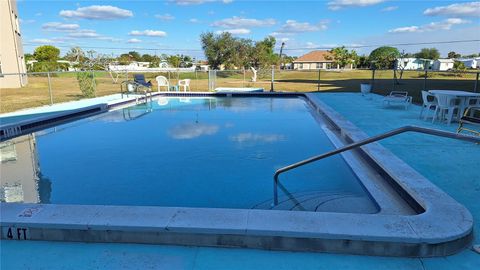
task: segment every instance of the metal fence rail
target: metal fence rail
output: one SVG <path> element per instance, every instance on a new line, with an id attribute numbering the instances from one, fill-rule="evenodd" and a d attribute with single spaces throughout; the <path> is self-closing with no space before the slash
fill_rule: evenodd
<path id="1" fill-rule="evenodd" d="M 102 96 L 120 92 L 120 82 L 131 79 L 135 73 L 144 73 L 147 80 L 151 80 L 156 89 L 155 77 L 160 75 L 166 77 L 172 85 L 176 85 L 179 79 L 191 79 L 190 91 L 212 91 L 218 87 L 247 87 L 262 88 L 266 90 L 302 92 L 325 91 L 337 91 L 352 92 L 359 91 L 361 82 L 370 84 L 373 92 L 384 94 L 394 90 L 401 90 L 408 91 L 418 103 L 421 99 L 421 90 L 438 89 L 460 90 L 478 92 L 480 70 L 454 71 L 406 70 L 402 72 L 391 70 L 376 70 L 364 69 L 342 70 L 281 70 L 275 67 L 270 68 L 257 69 L 256 76 L 251 69 L 229 70 L 213 70 L 209 71 L 172 69 L 160 71 L 143 70 L 107 71 L 103 70 L 34 72 L 20 73 L 6 73 L 0 74 L 0 98 L 1 112 L 56 103 L 84 98 L 79 86 L 76 76 L 79 72 L 90 72 L 95 75 L 94 96 Z M 16 89 L 3 87 L 2 79 L 7 76 L 27 75 L 29 83 L 24 87 Z"/>

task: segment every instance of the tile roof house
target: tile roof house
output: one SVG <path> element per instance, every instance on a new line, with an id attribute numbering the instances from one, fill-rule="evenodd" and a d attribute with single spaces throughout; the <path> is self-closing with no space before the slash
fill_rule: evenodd
<path id="1" fill-rule="evenodd" d="M 301 56 L 293 61 L 295 71 L 296 70 L 308 70 L 329 69 L 339 69 L 338 65 L 334 63 L 334 59 L 332 54 L 328 51 L 316 50 Z M 347 69 L 352 69 L 354 65 L 350 64 L 345 67 Z"/>

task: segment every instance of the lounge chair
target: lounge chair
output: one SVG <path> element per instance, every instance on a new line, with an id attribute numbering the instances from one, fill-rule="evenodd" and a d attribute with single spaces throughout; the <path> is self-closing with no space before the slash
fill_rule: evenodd
<path id="1" fill-rule="evenodd" d="M 477 135 L 480 136 L 480 111 L 480 107 L 468 107 L 465 111 L 464 115 L 460 118 L 459 125 L 458 130 L 457 128 L 457 133 L 459 133 L 463 131 L 467 131 Z M 474 129 L 475 125 L 479 127 L 478 129 Z M 470 126 L 466 127 L 465 128 L 465 124 L 467 124 Z"/>
<path id="2" fill-rule="evenodd" d="M 412 101 L 412 97 L 408 95 L 408 92 L 404 91 L 393 91 L 388 94 L 390 95 L 385 96 L 383 100 L 383 105 L 385 106 L 389 106 L 393 104 L 399 104 L 404 105 L 405 109 L 407 109 L 409 105 L 410 105 Z"/>
<path id="3" fill-rule="evenodd" d="M 134 77 L 134 82 L 139 85 L 146 87 L 151 88 L 152 84 L 151 81 L 146 82 L 145 77 L 143 74 L 135 74 Z"/>
<path id="4" fill-rule="evenodd" d="M 158 90 L 159 93 L 161 89 L 161 87 L 166 87 L 166 91 L 169 91 L 170 89 L 170 87 L 169 82 L 167 78 L 163 76 L 157 76 L 156 78 Z"/>

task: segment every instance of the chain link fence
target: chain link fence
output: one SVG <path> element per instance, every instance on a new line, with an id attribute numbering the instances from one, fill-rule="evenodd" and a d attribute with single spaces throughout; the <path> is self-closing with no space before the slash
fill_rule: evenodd
<path id="1" fill-rule="evenodd" d="M 133 79 L 134 74 L 144 74 L 147 81 L 152 81 L 152 91 L 157 91 L 156 76 L 163 76 L 168 79 L 170 85 L 177 85 L 179 80 L 190 79 L 190 91 L 209 91 L 219 87 L 232 88 L 263 88 L 267 91 L 273 90 L 277 91 L 300 92 L 328 91 L 345 92 L 360 92 L 360 84 L 365 83 L 371 84 L 373 93 L 385 95 L 394 90 L 408 91 L 414 98 L 414 102 L 421 102 L 421 90 L 441 89 L 469 91 L 474 92 L 480 91 L 478 70 L 468 71 L 439 71 L 407 70 L 403 71 L 385 70 L 364 70 L 360 69 L 348 70 L 282 70 L 266 68 L 257 70 L 255 75 L 252 70 L 218 70 L 209 72 L 215 74 L 213 83 L 208 71 L 178 71 L 152 72 L 139 70 L 126 72 L 88 71 L 95 75 L 93 96 L 97 97 L 120 93 L 120 85 L 122 81 Z M 77 77 L 79 72 L 49 72 L 47 73 L 28 73 L 28 84 L 20 88 L 4 88 L 0 80 L 0 112 L 4 113 L 21 109 L 35 107 L 86 98 L 85 93 L 81 91 Z M 1 77 L 14 76 L 18 77 L 19 74 L 0 74 Z"/>

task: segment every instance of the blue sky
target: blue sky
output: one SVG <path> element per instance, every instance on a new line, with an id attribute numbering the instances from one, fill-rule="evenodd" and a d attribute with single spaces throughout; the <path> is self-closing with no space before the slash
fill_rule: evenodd
<path id="1" fill-rule="evenodd" d="M 60 46 L 64 54 L 70 46 L 95 47 L 98 52 L 117 55 L 132 50 L 154 54 L 166 54 L 183 53 L 203 59 L 199 37 L 202 32 L 211 31 L 215 32 L 228 31 L 239 37 L 255 39 L 261 39 L 268 35 L 273 35 L 277 38 L 279 47 L 282 40 L 286 45 L 286 53 L 290 55 L 300 55 L 316 48 L 328 48 L 341 45 L 354 47 L 358 46 L 460 40 L 480 40 L 480 2 L 464 1 L 408 1 L 362 0 L 296 1 L 197 0 L 137 1 L 62 1 L 18 0 L 18 6 L 25 51 L 32 52 L 35 47 L 44 44 Z M 424 47 L 437 47 L 443 55 L 452 50 L 463 54 L 480 53 L 480 42 L 409 46 L 403 45 L 396 47 L 407 52 L 415 52 Z M 376 47 L 365 47 L 355 49 L 361 54 L 368 53 Z"/>

